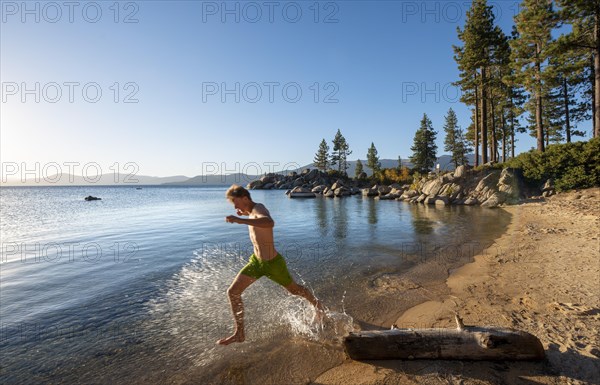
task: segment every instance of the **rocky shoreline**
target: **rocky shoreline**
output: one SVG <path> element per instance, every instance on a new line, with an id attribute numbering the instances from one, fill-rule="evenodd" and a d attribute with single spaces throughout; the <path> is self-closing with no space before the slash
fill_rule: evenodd
<path id="1" fill-rule="evenodd" d="M 247 189 L 284 189 L 288 195 L 302 197 L 342 197 L 360 194 L 382 200 L 395 200 L 434 205 L 478 205 L 491 208 L 506 204 L 517 204 L 537 195 L 549 196 L 554 194 L 554 188 L 550 179 L 539 189 L 528 188 L 519 170 L 506 168 L 502 170 L 486 167 L 477 170 L 460 165 L 455 171 L 437 175 L 432 173 L 412 183 L 403 185 L 396 183 L 389 185 L 370 183 L 368 179 L 346 179 L 336 178 L 317 169 L 306 169 L 300 174 L 293 172 L 287 175 L 275 174 L 268 174 L 257 180 L 251 182 L 247 185 Z"/>

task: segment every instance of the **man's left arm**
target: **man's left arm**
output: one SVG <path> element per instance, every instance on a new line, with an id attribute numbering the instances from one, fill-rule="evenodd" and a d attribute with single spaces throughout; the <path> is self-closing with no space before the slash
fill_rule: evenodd
<path id="1" fill-rule="evenodd" d="M 251 214 L 255 214 L 255 217 L 246 219 L 231 215 L 226 218 L 228 223 L 235 223 L 244 224 L 257 227 L 266 228 L 270 228 L 274 227 L 274 222 L 270 215 L 269 211 L 261 204 L 256 204 Z"/>

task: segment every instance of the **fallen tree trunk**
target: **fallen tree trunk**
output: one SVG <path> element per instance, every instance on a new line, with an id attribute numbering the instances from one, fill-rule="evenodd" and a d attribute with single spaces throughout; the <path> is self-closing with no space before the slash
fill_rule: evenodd
<path id="1" fill-rule="evenodd" d="M 380 331 L 363 331 L 351 334 L 344 339 L 345 350 L 350 358 L 357 360 L 401 359 L 454 359 L 477 360 L 539 360 L 544 358 L 544 350 L 540 341 L 534 336 L 526 332 L 505 328 L 463 326 L 461 321 L 457 316 L 458 329 L 396 329 Z"/>

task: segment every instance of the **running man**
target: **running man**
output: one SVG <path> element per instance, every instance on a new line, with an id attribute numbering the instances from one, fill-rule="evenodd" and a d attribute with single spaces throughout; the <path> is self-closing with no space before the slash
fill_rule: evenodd
<path id="1" fill-rule="evenodd" d="M 235 323 L 234 335 L 218 340 L 217 344 L 226 345 L 236 342 L 241 342 L 245 341 L 244 328 L 244 310 L 241 296 L 245 289 L 262 276 L 266 276 L 286 289 L 291 293 L 305 298 L 316 308 L 317 318 L 322 318 L 323 307 L 310 291 L 294 282 L 288 271 L 284 257 L 275 250 L 273 232 L 274 222 L 268 210 L 263 204 L 252 201 L 249 191 L 239 185 L 232 185 L 226 192 L 227 199 L 233 204 L 238 216 L 230 215 L 225 218 L 226 222 L 248 225 L 250 239 L 253 245 L 254 253 L 250 256 L 249 261 L 240 271 L 227 291 Z M 248 215 L 248 219 L 238 217 Z"/>

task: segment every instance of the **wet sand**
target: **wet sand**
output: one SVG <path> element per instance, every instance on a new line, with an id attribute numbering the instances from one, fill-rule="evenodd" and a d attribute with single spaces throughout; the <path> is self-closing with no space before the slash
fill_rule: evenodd
<path id="1" fill-rule="evenodd" d="M 600 188 L 566 193 L 514 206 L 503 207 L 513 216 L 506 231 L 493 245 L 476 255 L 473 262 L 449 271 L 445 280 L 429 280 L 424 285 L 418 277 L 426 277 L 436 259 L 416 266 L 408 275 L 388 273 L 369 278 L 368 294 L 359 312 L 362 316 L 361 328 L 389 328 L 393 322 L 400 327 L 455 327 L 453 318 L 456 311 L 468 325 L 511 327 L 532 333 L 540 339 L 546 351 L 546 360 L 539 362 L 483 362 L 411 360 L 358 362 L 345 358 L 341 364 L 324 372 L 309 383 L 316 384 L 532 384 L 596 384 L 600 383 L 600 240 Z M 390 293 L 396 296 L 396 301 L 390 300 Z M 412 307 L 403 309 L 408 302 Z"/>

